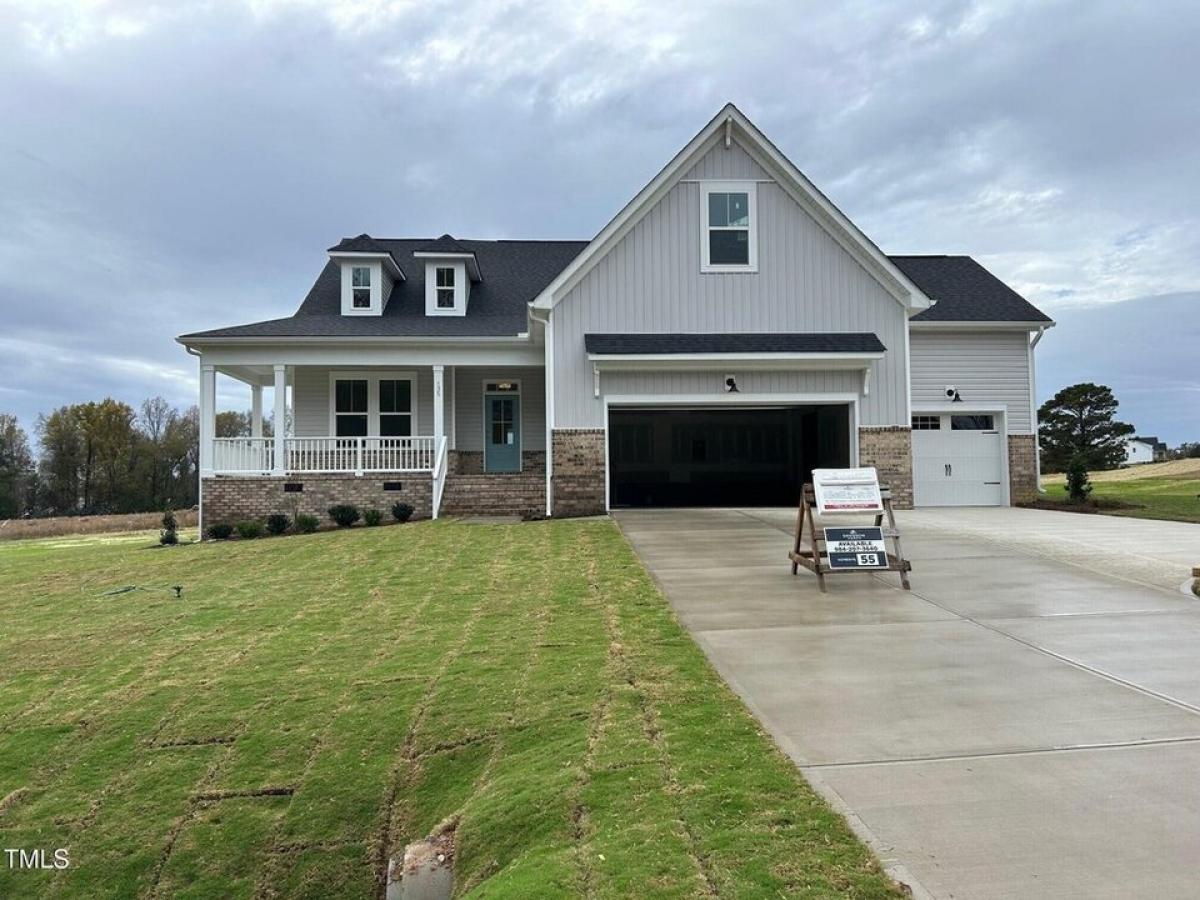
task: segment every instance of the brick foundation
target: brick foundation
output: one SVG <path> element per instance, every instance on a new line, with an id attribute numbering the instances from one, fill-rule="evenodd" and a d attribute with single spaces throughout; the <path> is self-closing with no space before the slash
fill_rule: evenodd
<path id="1" fill-rule="evenodd" d="M 1010 502 L 1014 504 L 1032 502 L 1038 498 L 1037 478 L 1036 439 L 1034 435 L 1008 435 L 1008 452 L 1010 491 Z"/>
<path id="2" fill-rule="evenodd" d="M 913 504 L 912 440 L 910 428 L 897 426 L 878 428 L 859 428 L 859 465 L 864 466 L 874 466 L 877 470 L 880 483 L 891 487 L 894 508 L 909 509 Z"/>
<path id="3" fill-rule="evenodd" d="M 605 436 L 603 428 L 583 430 L 553 430 L 552 435 L 553 463 L 552 484 L 553 514 L 556 518 L 603 514 L 605 510 Z"/>
<path id="4" fill-rule="evenodd" d="M 245 520 L 263 520 L 269 514 L 281 512 L 294 519 L 297 512 L 316 515 L 324 526 L 329 524 L 327 509 L 336 504 L 353 504 L 361 510 L 377 508 L 390 520 L 392 506 L 398 502 L 408 503 L 414 508 L 413 519 L 429 518 L 431 513 L 432 481 L 429 473 L 404 473 L 394 475 L 310 474 L 284 477 L 249 476 L 215 476 L 202 479 L 204 526 L 221 522 L 234 523 Z M 303 486 L 302 492 L 284 492 L 284 484 L 297 483 Z M 399 482 L 402 488 L 395 491 L 382 489 L 385 482 Z"/>
<path id="5" fill-rule="evenodd" d="M 449 473 L 466 475 L 483 474 L 483 451 L 449 450 L 448 455 Z M 535 450 L 524 450 L 522 454 L 522 473 L 540 473 L 544 475 L 546 462 L 546 456 L 545 451 Z"/>

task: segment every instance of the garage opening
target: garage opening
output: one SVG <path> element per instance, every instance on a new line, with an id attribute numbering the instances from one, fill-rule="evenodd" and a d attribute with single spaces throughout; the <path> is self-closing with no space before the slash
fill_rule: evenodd
<path id="1" fill-rule="evenodd" d="M 797 504 L 802 484 L 810 479 L 813 468 L 844 467 L 850 465 L 850 406 L 842 404 L 739 408 L 611 408 L 608 435 L 611 507 L 788 506 Z"/>

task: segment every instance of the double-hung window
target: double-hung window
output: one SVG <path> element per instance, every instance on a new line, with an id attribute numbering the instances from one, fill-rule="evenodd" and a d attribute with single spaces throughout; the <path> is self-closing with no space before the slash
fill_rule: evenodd
<path id="1" fill-rule="evenodd" d="M 455 268 L 438 266 L 436 270 L 436 308 L 441 309 L 455 309 Z"/>
<path id="2" fill-rule="evenodd" d="M 352 271 L 352 288 L 351 303 L 353 309 L 371 309 L 371 268 L 367 266 L 353 266 Z"/>
<path id="3" fill-rule="evenodd" d="M 334 398 L 335 402 L 335 434 L 339 437 L 358 437 L 367 436 L 369 432 L 369 420 L 368 379 L 340 379 L 335 382 Z"/>
<path id="4" fill-rule="evenodd" d="M 407 437 L 412 435 L 412 382 L 407 379 L 382 379 L 379 383 L 379 435 L 385 437 Z"/>
<path id="5" fill-rule="evenodd" d="M 752 272 L 757 270 L 756 188 L 755 182 L 701 182 L 701 269 L 705 272 Z"/>

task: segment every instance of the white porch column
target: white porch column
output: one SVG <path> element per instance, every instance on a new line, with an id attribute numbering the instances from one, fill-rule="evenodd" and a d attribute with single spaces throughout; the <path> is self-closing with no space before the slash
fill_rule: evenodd
<path id="1" fill-rule="evenodd" d="M 450 402 L 450 417 L 449 421 L 448 450 L 456 450 L 457 408 L 456 375 L 456 367 L 452 366 L 449 370 L 449 380 L 447 389 L 449 394 Z"/>
<path id="2" fill-rule="evenodd" d="M 434 426 L 434 437 L 445 437 L 445 401 L 444 378 L 444 366 L 435 364 L 432 368 L 433 374 L 433 404 Z"/>
<path id="3" fill-rule="evenodd" d="M 215 409 L 216 397 L 216 371 L 214 366 L 201 363 L 201 371 L 199 400 L 200 466 L 201 476 L 210 476 L 213 471 L 213 440 L 216 435 L 216 413 Z"/>
<path id="4" fill-rule="evenodd" d="M 251 436 L 255 438 L 261 438 L 263 433 L 262 385 L 257 384 L 251 384 Z"/>
<path id="5" fill-rule="evenodd" d="M 274 365 L 274 432 L 273 436 L 274 452 L 274 462 L 273 475 L 280 476 L 286 474 L 286 462 L 285 439 L 287 414 L 286 407 L 286 400 L 287 374 L 285 365 Z"/>

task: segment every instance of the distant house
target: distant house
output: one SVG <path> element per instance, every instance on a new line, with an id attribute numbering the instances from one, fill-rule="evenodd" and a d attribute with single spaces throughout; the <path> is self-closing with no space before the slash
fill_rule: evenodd
<path id="1" fill-rule="evenodd" d="M 1125 441 L 1126 465 L 1133 465 L 1165 460 L 1167 453 L 1167 447 L 1165 443 L 1160 441 L 1155 437 L 1140 437 L 1136 436 L 1129 438 Z"/>
<path id="2" fill-rule="evenodd" d="M 596 514 L 615 506 L 790 505 L 815 467 L 876 466 L 901 506 L 1004 505 L 1037 497 L 1034 346 L 1052 321 L 969 256 L 886 256 L 733 105 L 725 107 L 591 242 L 352 237 L 332 247 L 308 296 L 290 317 L 184 335 L 178 339 L 199 359 L 202 510 L 207 519 L 232 522 L 279 511 L 323 513 L 334 502 L 388 509 L 398 500 L 413 506 L 417 518 L 461 513 Z M 250 385 L 252 437 L 218 438 L 214 426 L 217 374 Z M 268 437 L 263 430 L 263 388 L 272 389 L 275 421 L 291 423 Z"/>

